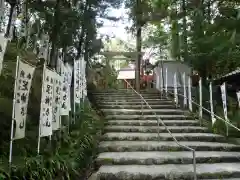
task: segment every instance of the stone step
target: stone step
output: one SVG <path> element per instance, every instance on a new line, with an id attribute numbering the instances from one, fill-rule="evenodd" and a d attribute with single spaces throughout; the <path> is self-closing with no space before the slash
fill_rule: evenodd
<path id="1" fill-rule="evenodd" d="M 180 114 L 181 115 L 185 113 L 185 114 L 189 112 L 188 111 L 184 111 L 180 109 L 151 109 L 147 108 L 149 109 L 141 109 L 143 110 L 139 109 L 138 110 L 134 109 L 101 109 L 101 111 L 102 111 L 106 114 L 110 114 L 119 115 L 117 114 L 125 115 L 123 114 L 132 115 L 138 115 L 145 114 L 143 115 L 151 114 L 149 115 L 156 114 L 160 114 L 158 115 L 165 114 L 172 114 L 170 115 L 175 114 L 173 115 L 178 114 Z"/>
<path id="2" fill-rule="evenodd" d="M 132 91 L 126 90 L 124 91 L 120 91 L 110 92 L 104 91 L 106 92 L 90 92 L 91 94 L 98 95 L 110 94 L 115 95 L 128 94 L 133 95 L 137 95 L 137 93 Z M 140 94 L 151 94 L 149 95 L 154 94 L 162 94 L 158 91 L 151 92 L 141 91 Z"/>
<path id="3" fill-rule="evenodd" d="M 99 95 L 95 96 L 95 98 L 100 99 L 109 99 L 107 98 L 111 99 L 114 98 L 118 99 L 131 98 L 136 99 L 140 97 L 139 95 L 133 95 L 123 94 L 121 95 Z M 140 96 L 143 96 L 141 97 L 148 98 L 158 98 L 167 100 L 167 98 L 163 96 L 162 96 L 159 94 L 145 94 Z"/>
<path id="4" fill-rule="evenodd" d="M 126 125 L 143 126 L 152 126 L 157 125 L 157 120 L 110 120 L 105 124 L 112 125 Z M 191 126 L 195 126 L 199 125 L 199 122 L 196 120 L 163 120 L 163 123 L 168 126 L 187 126 L 187 125 Z M 161 122 L 159 122 L 160 124 L 161 126 Z"/>
<path id="5" fill-rule="evenodd" d="M 172 120 L 176 119 L 183 120 L 190 120 L 188 119 L 192 120 L 192 117 L 191 116 L 179 115 L 157 115 L 157 117 L 155 115 L 107 115 L 106 114 L 105 119 L 109 120 L 113 120 L 115 119 L 120 120 L 118 119 L 123 120 L 152 120 L 159 118 L 163 120 Z"/>
<path id="6" fill-rule="evenodd" d="M 149 151 L 151 152 L 112 152 L 100 153 L 96 160 L 98 165 L 125 165 L 129 164 L 134 165 L 150 165 L 171 164 L 192 164 L 193 160 L 193 156 L 191 152 L 187 151 L 177 152 L 169 152 L 165 151 L 161 152 Z M 208 163 L 233 162 L 240 162 L 240 152 L 232 152 L 206 151 L 200 151 L 196 152 L 196 162 L 199 163 Z"/>
<path id="7" fill-rule="evenodd" d="M 116 98 L 120 97 L 118 98 L 127 97 L 133 97 L 137 98 L 141 97 L 137 94 L 125 93 L 117 94 L 107 93 L 105 94 L 91 94 L 94 96 L 98 98 L 98 97 L 101 98 L 116 97 Z M 166 96 L 164 96 L 158 93 L 144 93 L 140 95 L 143 97 L 160 97 L 166 99 Z"/>
<path id="8" fill-rule="evenodd" d="M 106 133 L 102 136 L 102 140 L 111 141 L 122 141 L 120 140 L 127 141 L 152 141 L 171 141 L 173 140 L 172 136 L 168 133 L 159 133 L 159 135 L 158 137 L 158 133 L 136 133 L 116 132 L 109 132 L 111 133 Z M 172 133 L 173 136 L 179 141 L 198 141 L 217 142 L 224 142 L 226 141 L 225 137 L 224 137 L 220 135 L 208 133 Z"/>
<path id="9" fill-rule="evenodd" d="M 105 133 L 106 132 L 150 132 L 155 133 L 159 131 L 160 132 L 167 132 L 164 126 L 128 126 L 123 126 L 109 125 L 104 128 Z M 209 132 L 208 128 L 196 126 L 167 126 L 168 130 L 173 133 L 193 133 L 200 132 L 198 133 L 205 132 Z"/>
<path id="10" fill-rule="evenodd" d="M 103 99 L 105 100 L 100 99 L 96 99 L 97 102 L 100 102 L 98 101 L 103 102 L 101 101 L 108 102 L 119 102 L 123 103 L 128 102 L 140 102 L 141 104 L 141 98 L 130 99 L 126 98 L 124 99 Z M 151 98 L 151 99 L 148 98 L 144 100 L 147 102 L 165 102 L 169 103 L 167 102 L 172 102 L 172 100 L 165 100 L 154 98 L 155 99 Z"/>
<path id="11" fill-rule="evenodd" d="M 146 105 L 137 104 L 135 105 L 123 105 L 125 104 L 119 105 L 114 104 L 112 105 L 101 105 L 101 108 L 107 109 L 106 108 L 112 109 L 111 108 L 115 109 L 113 108 L 128 109 L 141 109 L 141 108 L 145 109 L 149 109 L 150 108 Z M 172 104 L 173 105 L 151 105 L 151 108 L 154 109 L 175 109 L 176 107 L 176 106 Z"/>
<path id="12" fill-rule="evenodd" d="M 131 102 L 115 101 L 97 101 L 98 104 L 103 105 L 139 105 L 144 104 L 139 100 L 140 101 Z M 174 105 L 173 101 L 148 101 L 148 104 L 151 105 Z"/>
<path id="13" fill-rule="evenodd" d="M 180 146 L 174 141 L 101 141 L 99 145 L 99 151 L 102 152 L 117 152 L 136 151 L 181 151 L 186 150 L 186 149 Z M 197 151 L 240 151 L 240 146 L 232 144 L 226 143 L 211 142 L 187 141 L 179 141 L 180 144 L 183 145 L 187 146 L 196 150 Z"/>
<path id="14" fill-rule="evenodd" d="M 107 165 L 101 166 L 97 174 L 97 177 L 102 180 L 159 180 L 193 180 L 193 164 L 187 164 L 182 165 L 178 164 L 168 164 L 166 165 Z M 240 177 L 240 163 L 219 163 L 207 164 L 203 163 L 201 164 L 197 164 L 197 176 L 199 179 L 214 178 L 220 179 L 225 178 L 233 178 Z"/>
<path id="15" fill-rule="evenodd" d="M 240 180 L 240 178 L 222 178 L 220 179 L 198 179 L 201 180 Z"/>
<path id="16" fill-rule="evenodd" d="M 139 95 L 123 94 L 117 95 L 105 94 L 107 95 L 92 95 L 96 98 L 102 99 L 106 99 L 110 98 L 110 99 L 114 98 L 118 99 L 129 98 L 138 99 L 142 96 L 144 98 L 156 98 L 168 100 L 167 99 L 165 96 L 161 96 L 160 94 L 142 94 L 141 96 Z"/>

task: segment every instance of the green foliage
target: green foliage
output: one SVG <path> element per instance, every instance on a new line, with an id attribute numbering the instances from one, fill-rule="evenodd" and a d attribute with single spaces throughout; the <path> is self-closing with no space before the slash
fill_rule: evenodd
<path id="1" fill-rule="evenodd" d="M 69 136 L 66 131 L 59 132 L 55 132 L 52 138 L 51 145 L 46 144 L 46 139 L 44 143 L 48 147 L 41 150 L 41 154 L 38 156 L 26 154 L 25 156 L 14 156 L 12 170 L 9 176 L 8 169 L 0 169 L 0 177 L 8 176 L 12 179 L 42 179 L 72 179 L 81 179 L 85 177 L 90 172 L 93 161 L 97 152 L 97 146 L 99 135 L 104 124 L 104 120 L 100 119 L 96 112 L 85 103 L 85 107 L 83 111 L 78 110 L 78 117 L 80 117 L 76 119 L 76 124 L 72 125 L 71 130 Z M 33 148 L 32 146 L 29 148 Z"/>
<path id="2" fill-rule="evenodd" d="M 148 4 L 151 9 L 147 9 L 149 15 L 152 14 L 158 16 L 158 22 L 150 19 L 146 22 L 154 26 L 149 26 L 154 33 L 146 40 L 153 43 L 148 45 L 151 46 L 158 47 L 161 51 L 166 50 L 170 52 L 172 57 L 177 60 L 183 60 L 190 65 L 196 70 L 198 70 L 202 77 L 206 77 L 210 75 L 214 77 L 220 76 L 233 70 L 240 65 L 239 38 L 240 33 L 239 24 L 239 1 L 231 1 L 227 0 L 223 1 L 218 0 L 214 1 L 209 0 L 196 2 L 191 0 L 179 0 L 175 1 L 155 0 L 143 1 Z M 164 32 L 163 27 L 168 27 L 167 34 L 163 35 Z M 172 46 L 165 46 L 166 42 Z M 185 23 L 185 18 L 188 21 Z M 134 1 L 131 1 L 134 5 Z"/>

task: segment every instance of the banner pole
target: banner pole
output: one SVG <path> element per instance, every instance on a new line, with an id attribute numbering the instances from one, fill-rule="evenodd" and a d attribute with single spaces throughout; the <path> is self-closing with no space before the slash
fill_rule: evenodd
<path id="1" fill-rule="evenodd" d="M 37 153 L 39 156 L 40 150 L 41 136 L 41 118 L 39 121 L 39 129 L 38 142 Z M 45 60 L 43 70 L 42 85 L 42 95 L 44 91 L 44 86 L 45 76 L 46 62 Z M 41 103 L 42 105 L 42 102 Z"/>
<path id="2" fill-rule="evenodd" d="M 14 89 L 13 104 L 12 114 L 11 129 L 10 141 L 9 154 L 9 168 L 11 172 L 12 158 L 13 141 L 13 134 L 14 126 L 15 114 L 15 110 L 16 96 L 15 94 L 17 86 L 17 81 L 16 81 L 18 76 L 19 62 L 19 56 L 17 56 L 16 66 L 15 77 Z"/>

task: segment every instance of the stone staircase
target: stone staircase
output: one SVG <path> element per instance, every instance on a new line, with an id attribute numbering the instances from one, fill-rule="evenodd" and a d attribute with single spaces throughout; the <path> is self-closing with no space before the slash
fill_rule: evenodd
<path id="1" fill-rule="evenodd" d="M 193 180 L 193 159 L 192 152 L 180 147 L 172 138 L 161 123 L 158 129 L 156 116 L 153 113 L 153 111 L 160 117 L 168 128 L 180 143 L 196 150 L 197 174 L 198 179 L 215 179 L 240 180 L 240 146 L 225 142 L 226 138 L 220 135 L 214 134 L 206 127 L 201 127 L 198 121 L 191 117 L 188 112 L 180 109 L 176 109 L 172 101 L 168 99 L 160 99 L 160 94 L 156 92 L 142 92 L 143 96 L 153 109 L 149 109 L 146 105 L 143 105 L 143 115 L 141 111 L 141 102 L 139 96 L 125 91 L 115 91 L 105 93 L 101 92 L 95 93 L 95 97 L 107 120 L 105 131 L 99 146 L 99 153 L 96 162 L 99 167 L 98 171 L 92 175 L 91 180 L 168 180 L 172 179 L 181 180 Z"/>

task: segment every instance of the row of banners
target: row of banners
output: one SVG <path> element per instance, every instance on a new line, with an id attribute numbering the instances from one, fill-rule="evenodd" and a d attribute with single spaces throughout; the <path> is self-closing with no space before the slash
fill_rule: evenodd
<path id="1" fill-rule="evenodd" d="M 85 71 L 86 64 L 84 60 L 80 60 L 74 61 L 73 66 L 62 63 L 63 56 L 59 57 L 57 72 L 49 69 L 44 65 L 43 71 L 41 103 L 40 108 L 39 130 L 38 149 L 39 154 L 40 142 L 41 137 L 51 136 L 54 131 L 61 128 L 61 116 L 68 116 L 71 109 L 71 93 L 72 75 L 74 80 L 73 94 L 74 107 L 73 112 L 75 115 L 75 103 L 80 103 L 82 98 L 83 100 L 87 94 Z M 14 92 L 12 116 L 11 138 L 10 145 L 9 163 L 12 163 L 12 146 L 13 140 L 21 139 L 25 137 L 26 122 L 29 94 L 35 69 L 35 67 L 17 57 Z M 48 35 L 43 35 L 41 39 L 40 50 L 37 56 L 46 60 L 46 64 L 50 57 L 50 46 L 48 40 Z M 10 38 L 5 38 L 3 34 L 0 34 L 0 76 L 1 74 L 3 61 L 6 50 L 7 44 Z"/>
<path id="2" fill-rule="evenodd" d="M 192 104 L 193 104 L 191 92 L 192 85 L 191 84 L 191 79 L 190 75 L 187 79 L 188 80 L 187 85 L 189 87 L 186 87 L 186 75 L 184 72 L 181 76 L 183 92 L 183 95 L 179 93 L 178 88 L 177 73 L 175 72 L 173 77 L 174 95 L 174 100 L 177 106 L 178 104 L 178 98 L 179 96 L 183 96 L 183 103 L 185 107 L 189 106 L 188 107 L 191 112 L 193 109 Z M 168 69 L 166 68 L 164 73 L 162 68 L 160 68 L 160 72 L 156 74 L 157 78 L 156 79 L 156 88 L 160 90 L 162 93 L 164 90 L 167 95 L 168 91 Z M 227 101 L 226 84 L 224 83 L 220 86 L 223 108 L 224 119 L 226 123 L 229 122 L 228 116 L 227 105 Z M 209 98 L 210 106 L 210 110 L 208 111 L 211 115 L 212 124 L 216 123 L 216 116 L 214 113 L 213 102 L 213 98 L 212 93 L 213 95 L 212 86 L 212 82 L 210 82 L 209 84 L 210 100 Z M 199 117 L 202 118 L 203 109 L 202 100 L 202 80 L 200 77 L 199 82 L 199 105 L 198 103 L 199 109 Z M 239 108 L 240 106 L 240 92 L 239 90 L 236 94 L 238 102 Z M 226 124 L 227 130 L 227 135 L 228 133 L 228 127 L 227 123 Z M 164 78 L 165 82 L 163 80 Z M 162 83 L 164 82 L 165 84 Z M 188 89 L 188 94 L 187 92 Z"/>
<path id="3" fill-rule="evenodd" d="M 82 98 L 83 100 L 87 94 L 85 71 L 86 64 L 83 59 L 74 61 L 73 66 L 63 63 L 59 57 L 60 63 L 57 68 L 57 72 L 49 69 L 44 65 L 43 71 L 41 103 L 40 108 L 39 131 L 38 152 L 39 154 L 40 141 L 40 137 L 51 136 L 54 131 L 61 128 L 61 116 L 68 116 L 71 109 L 71 92 L 72 76 L 74 76 L 73 98 L 74 106 L 73 113 L 75 113 L 75 103 L 80 103 Z M 10 148 L 9 161 L 11 164 L 12 158 L 12 144 L 13 140 L 21 139 L 25 137 L 26 122 L 28 102 L 30 90 L 35 69 L 35 67 L 17 57 L 13 103 L 12 120 L 11 135 Z M 21 19 L 21 27 L 18 29 L 20 37 L 28 35 L 27 30 L 28 32 L 31 24 L 25 24 L 26 5 L 24 2 L 20 8 L 21 13 L 17 15 L 17 10 L 15 7 L 12 12 L 10 31 L 7 38 L 2 34 L 0 34 L 0 76 L 1 74 L 3 61 L 8 41 L 12 39 L 14 26 L 17 19 Z M 43 33 L 40 38 L 38 58 L 44 58 L 46 63 L 50 60 L 51 42 L 50 44 L 48 34 Z M 4 0 L 0 0 L 0 32 L 4 32 L 5 25 L 4 21 L 5 17 L 5 10 L 6 8 Z M 33 48 L 33 52 L 36 53 L 36 45 L 37 41 L 34 41 Z M 28 47 L 29 37 L 27 37 L 26 47 Z"/>
<path id="4" fill-rule="evenodd" d="M 74 91 L 75 97 L 74 99 L 75 103 L 80 103 L 81 99 L 87 94 L 86 92 L 85 61 L 79 60 L 74 62 L 74 68 L 68 64 L 65 65 L 61 62 L 61 73 L 59 74 L 56 72 L 51 70 L 44 66 L 43 71 L 42 88 L 41 105 L 40 109 L 39 134 L 40 137 L 51 136 L 53 131 L 57 130 L 61 128 L 61 116 L 68 116 L 71 109 L 71 102 L 70 95 L 72 80 L 72 74 L 74 74 Z M 23 61 L 18 58 L 17 62 L 14 94 L 13 107 L 13 113 L 12 118 L 16 125 L 13 135 L 12 139 L 20 139 L 25 137 L 25 133 L 27 112 L 29 93 L 35 68 L 35 67 Z"/>

